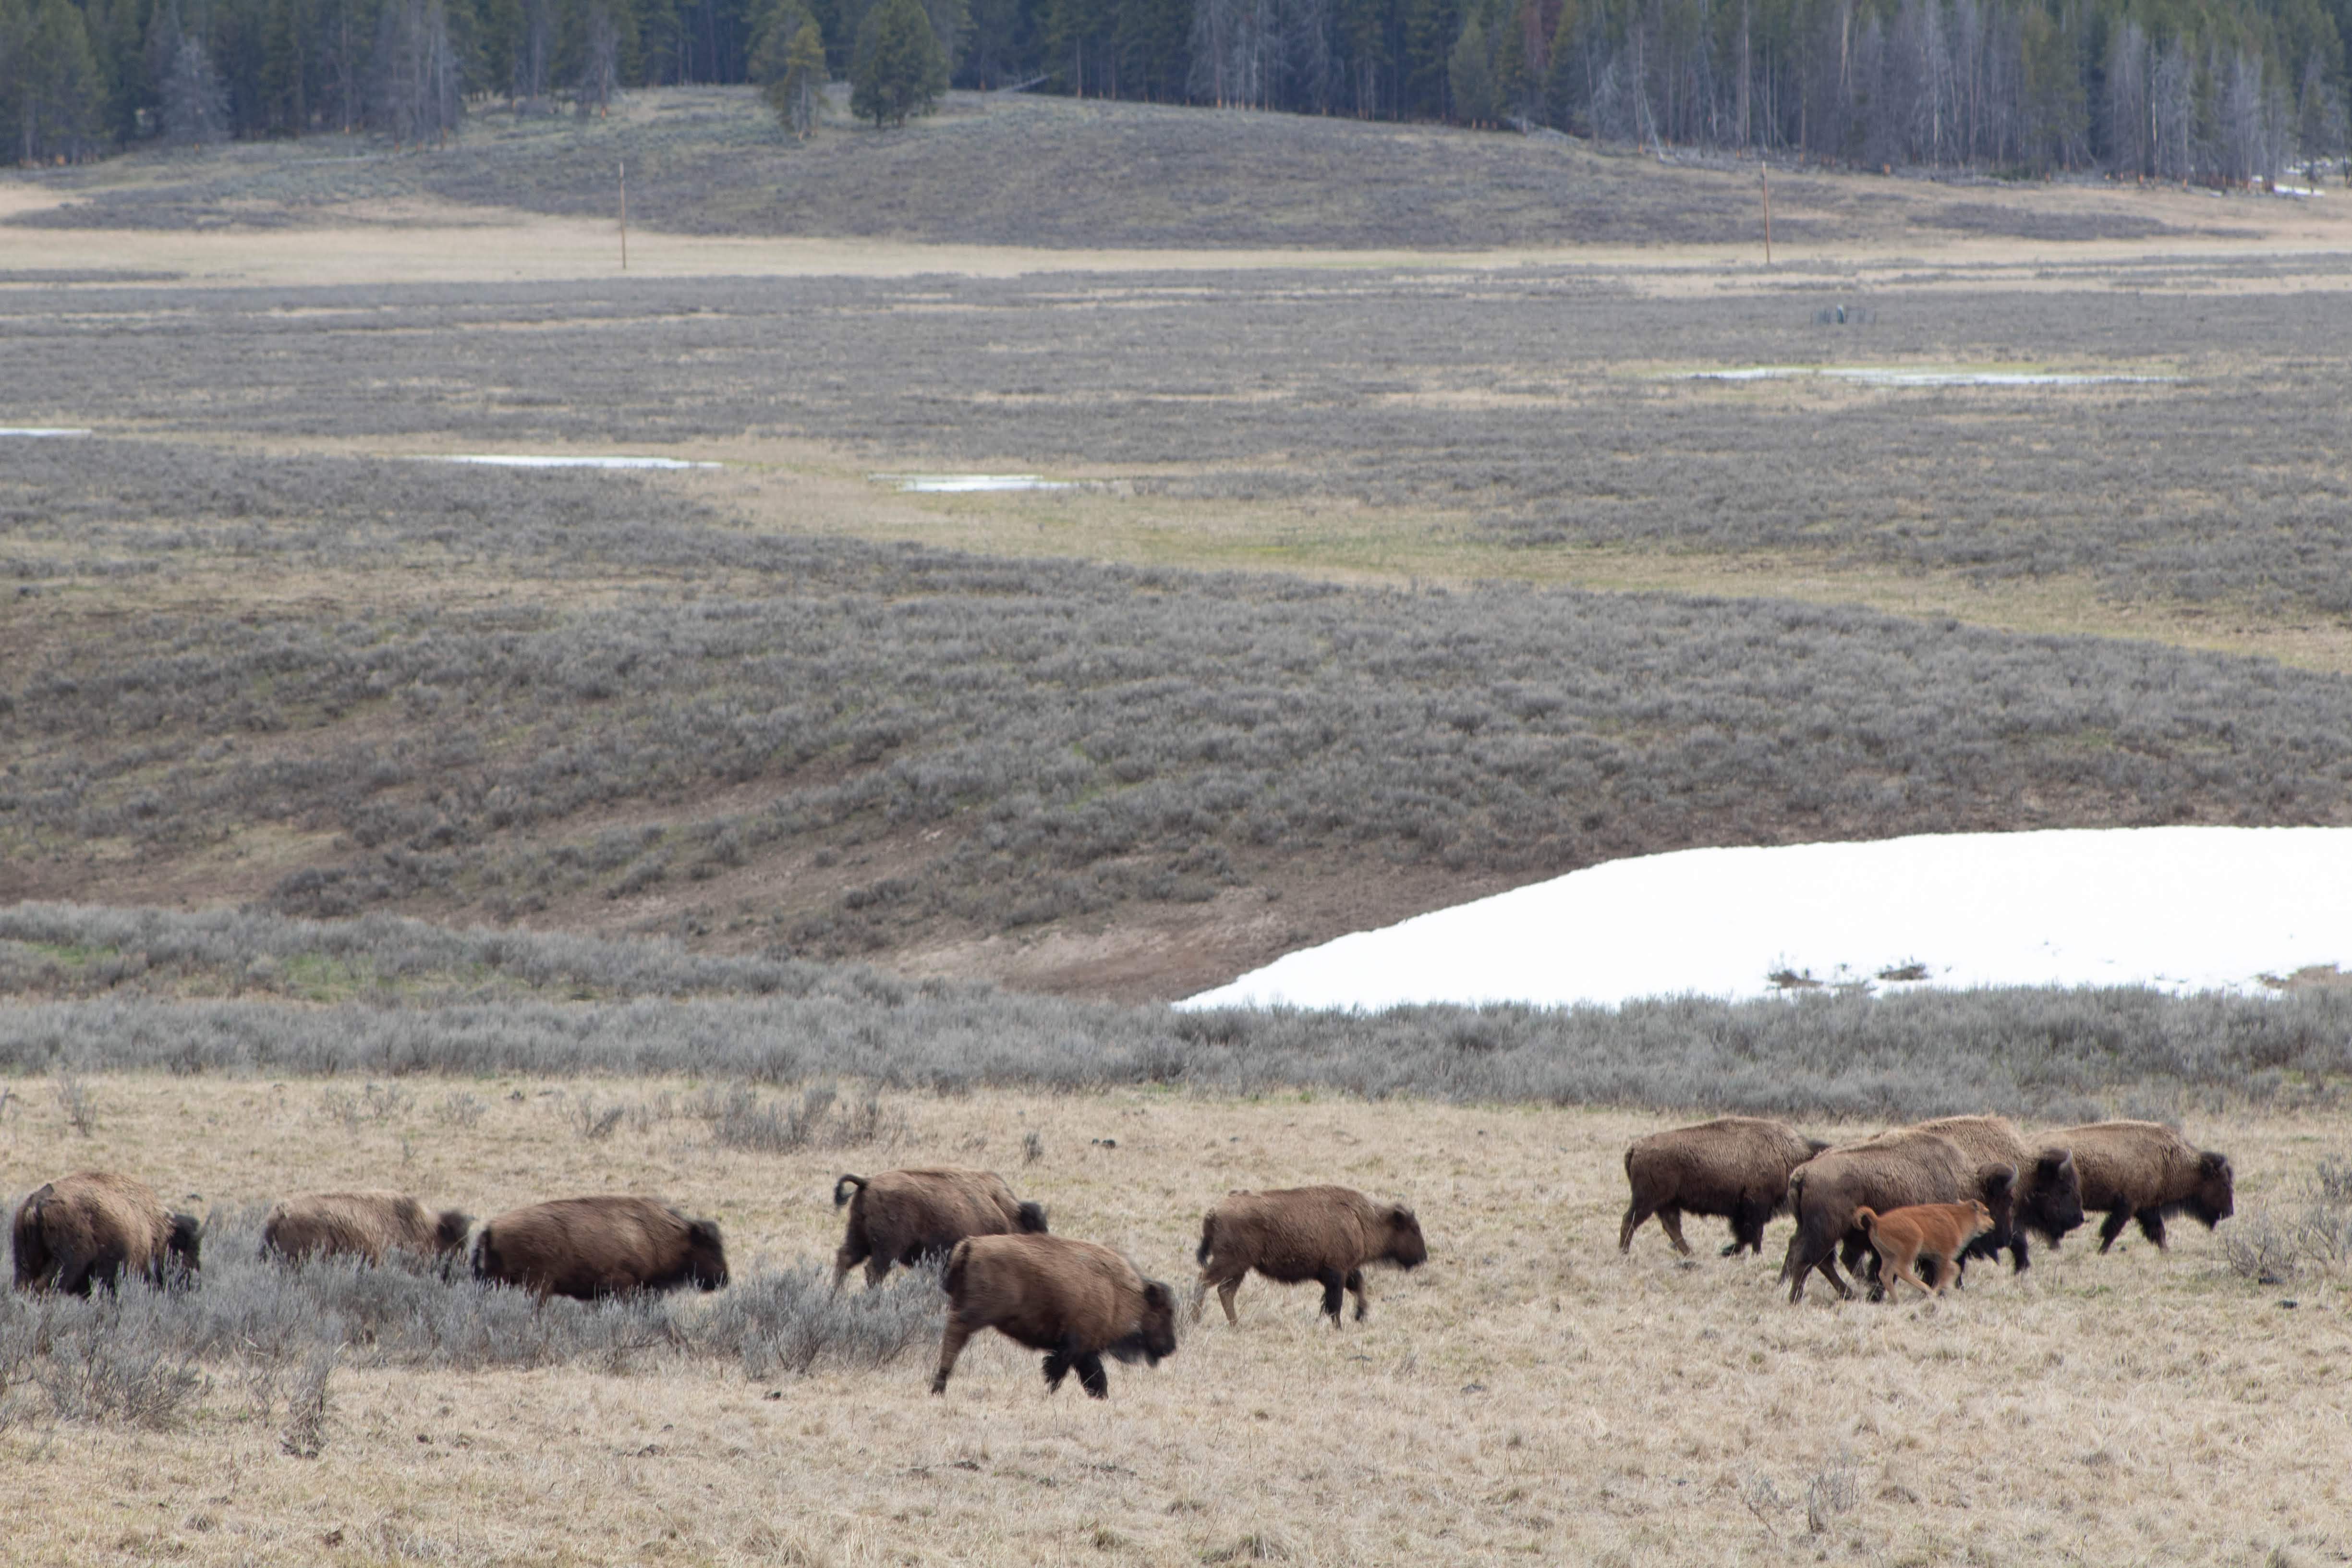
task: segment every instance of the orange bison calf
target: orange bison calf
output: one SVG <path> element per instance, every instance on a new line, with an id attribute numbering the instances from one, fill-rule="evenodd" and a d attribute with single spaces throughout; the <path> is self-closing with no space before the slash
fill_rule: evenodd
<path id="1" fill-rule="evenodd" d="M 994 1173 L 964 1169 L 933 1168 L 883 1172 L 871 1179 L 845 1173 L 835 1184 L 834 1202 L 850 1207 L 845 1237 L 836 1254 L 833 1287 L 837 1291 L 850 1269 L 864 1262 L 868 1289 L 879 1284 L 894 1265 L 910 1267 L 926 1255 L 944 1254 L 968 1237 L 1047 1231 L 1046 1215 L 1039 1204 L 1017 1200 L 1005 1182 Z"/>
<path id="2" fill-rule="evenodd" d="M 1101 1356 L 1154 1365 L 1176 1350 L 1175 1301 L 1167 1284 L 1143 1277 L 1123 1255 L 1099 1245 L 1041 1234 L 976 1236 L 958 1243 L 950 1254 L 943 1282 L 950 1305 L 931 1392 L 941 1394 L 964 1345 L 974 1333 L 992 1327 L 1020 1344 L 1046 1352 L 1042 1367 L 1049 1391 L 1057 1391 L 1066 1374 L 1075 1369 L 1087 1395 L 1105 1399 L 1109 1389 Z"/>
<path id="3" fill-rule="evenodd" d="M 2185 1209 L 2210 1228 L 2234 1214 L 2233 1174 L 2230 1160 L 2221 1153 L 2199 1150 L 2168 1128 L 2152 1122 L 2118 1121 L 2072 1127 L 2049 1135 L 2072 1149 L 2081 1182 L 2082 1207 L 2107 1215 L 2100 1229 L 2101 1252 L 2108 1250 L 2126 1225 L 2136 1219 L 2147 1238 L 2161 1249 L 2166 1246 L 2164 1219 Z"/>
<path id="4" fill-rule="evenodd" d="M 1994 1218 L 1990 1237 L 2005 1241 L 2016 1210 L 2017 1172 L 2013 1164 L 1977 1161 L 1950 1138 L 1913 1129 L 1887 1131 L 1863 1142 L 1829 1150 L 1799 1167 L 1790 1176 L 1790 1201 L 1797 1223 L 1780 1277 L 1790 1285 L 1790 1302 L 1801 1302 L 1808 1277 L 1817 1269 L 1844 1299 L 1854 1294 L 1836 1268 L 1841 1255 L 1847 1268 L 1855 1268 L 1869 1240 L 1855 1220 L 1864 1206 L 1880 1212 L 1922 1204 L 1983 1202 Z"/>
<path id="5" fill-rule="evenodd" d="M 125 1271 L 139 1273 L 158 1286 L 193 1278 L 199 1268 L 200 1226 L 194 1216 L 171 1212 L 149 1184 L 117 1173 L 88 1171 L 59 1177 L 31 1193 L 17 1208 L 13 1223 L 14 1279 L 16 1289 L 88 1296 L 95 1284 L 115 1289 Z"/>
<path id="6" fill-rule="evenodd" d="M 1790 1174 L 1796 1167 L 1829 1147 L 1825 1142 L 1803 1137 L 1786 1123 L 1768 1119 L 1735 1116 L 1642 1137 L 1628 1147 L 1623 1160 L 1632 1197 L 1621 1226 L 1620 1252 L 1628 1251 L 1635 1231 L 1654 1214 L 1675 1251 L 1686 1257 L 1692 1252 L 1680 1229 L 1683 1213 L 1724 1216 L 1729 1220 L 1732 1239 L 1721 1251 L 1727 1258 L 1748 1247 L 1760 1255 L 1765 1225 L 1787 1206 Z"/>
<path id="7" fill-rule="evenodd" d="M 471 1217 L 453 1208 L 433 1215 L 414 1197 L 389 1190 L 309 1194 L 275 1204 L 263 1221 L 262 1251 L 291 1262 L 315 1257 L 351 1256 L 380 1266 L 388 1255 L 404 1253 L 421 1258 L 448 1259 L 464 1251 Z"/>
<path id="8" fill-rule="evenodd" d="M 1866 1206 L 1859 1209 L 1854 1218 L 1880 1258 L 1878 1279 L 1883 1292 L 1891 1292 L 1897 1279 L 1912 1284 L 1925 1294 L 1940 1295 L 1958 1271 L 1959 1259 L 1970 1243 L 1994 1227 L 1994 1215 L 1981 1201 L 1925 1205 L 1897 1208 L 1882 1215 Z M 1936 1279 L 1932 1288 L 1916 1277 L 1916 1261 L 1922 1256 L 1928 1258 Z"/>
<path id="9" fill-rule="evenodd" d="M 1350 1188 L 1328 1185 L 1263 1192 L 1234 1191 L 1205 1215 L 1197 1257 L 1202 1269 L 1191 1305 L 1194 1321 L 1201 1316 L 1207 1290 L 1214 1284 L 1228 1321 L 1238 1326 L 1234 1297 L 1251 1268 L 1279 1283 L 1318 1282 L 1324 1287 L 1322 1309 L 1339 1328 L 1342 1288 L 1354 1294 L 1356 1320 L 1366 1317 L 1367 1299 L 1361 1269 L 1366 1264 L 1386 1260 L 1410 1270 L 1427 1259 L 1426 1243 L 1412 1210 L 1401 1205 L 1379 1204 Z"/>
<path id="10" fill-rule="evenodd" d="M 473 1272 L 478 1279 L 530 1289 L 543 1300 L 551 1294 L 589 1300 L 636 1291 L 665 1292 L 690 1284 L 707 1292 L 726 1286 L 730 1275 L 718 1226 L 708 1219 L 689 1219 L 671 1205 L 635 1196 L 609 1195 L 556 1200 L 510 1210 L 484 1224 L 473 1250 Z"/>

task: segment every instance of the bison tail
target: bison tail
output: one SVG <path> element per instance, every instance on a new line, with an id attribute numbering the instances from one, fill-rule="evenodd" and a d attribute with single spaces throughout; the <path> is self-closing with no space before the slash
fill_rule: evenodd
<path id="1" fill-rule="evenodd" d="M 834 1202 L 836 1207 L 845 1206 L 850 1200 L 850 1189 L 854 1187 L 861 1191 L 868 1185 L 866 1178 L 856 1175 L 844 1173 L 838 1180 L 834 1192 Z"/>
<path id="2" fill-rule="evenodd" d="M 1859 1226 L 1875 1242 L 1875 1226 L 1879 1217 L 1876 1212 L 1868 1206 L 1862 1206 L 1855 1211 L 1853 1224 Z"/>
<path id="3" fill-rule="evenodd" d="M 1201 1240 L 1196 1250 L 1196 1262 L 1203 1266 L 1207 1264 L 1213 1249 L 1215 1226 L 1215 1215 L 1212 1214 L 1204 1216 Z"/>
<path id="4" fill-rule="evenodd" d="M 950 1256 L 942 1279 L 943 1290 L 952 1299 L 958 1295 L 963 1284 L 970 1249 L 970 1237 L 957 1242 Z"/>

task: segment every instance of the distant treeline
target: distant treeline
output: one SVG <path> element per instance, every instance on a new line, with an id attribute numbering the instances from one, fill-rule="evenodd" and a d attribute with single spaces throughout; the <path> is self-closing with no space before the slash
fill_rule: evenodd
<path id="1" fill-rule="evenodd" d="M 2352 33 L 2352 0 L 925 0 L 960 85 L 1396 119 L 1547 126 L 1620 142 L 1756 150 L 1831 163 L 2037 173 L 2065 168 L 2221 184 L 2262 178 L 2347 151 L 2345 38 Z M 83 158 L 158 137 L 181 143 L 362 129 L 411 143 L 449 134 L 469 99 L 600 110 L 623 86 L 765 80 L 782 72 L 788 43 L 804 18 L 818 23 L 834 75 L 849 74 L 874 0 L 0 0 L 0 123 L 24 163 Z"/>

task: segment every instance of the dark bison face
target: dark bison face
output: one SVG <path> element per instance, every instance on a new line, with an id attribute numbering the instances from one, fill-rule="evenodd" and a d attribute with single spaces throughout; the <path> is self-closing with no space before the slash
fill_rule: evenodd
<path id="1" fill-rule="evenodd" d="M 700 1289 L 709 1291 L 723 1288 L 729 1283 L 729 1269 L 719 1232 L 715 1222 L 697 1219 L 689 1224 L 687 1241 L 688 1250 L 686 1279 Z"/>
<path id="2" fill-rule="evenodd" d="M 2202 1152 L 2200 1155 L 2198 1184 L 2192 1194 L 2189 1206 L 2198 1218 L 2210 1228 L 2234 1213 L 2233 1173 L 2228 1157 L 2212 1152 Z"/>
<path id="3" fill-rule="evenodd" d="M 453 1209 L 441 1212 L 436 1221 L 435 1237 L 436 1250 L 444 1255 L 457 1254 L 463 1249 L 472 1223 L 469 1215 Z"/>
<path id="4" fill-rule="evenodd" d="M 1142 1352 L 1149 1363 L 1153 1364 L 1174 1352 L 1177 1347 L 1175 1296 L 1168 1286 L 1159 1280 L 1146 1280 L 1143 1294 L 1144 1308 L 1138 1335 Z"/>
<path id="5" fill-rule="evenodd" d="M 1983 1238 L 1990 1247 L 1996 1248 L 2011 1244 L 2017 1223 L 2017 1184 L 2015 1168 L 2004 1163 L 1983 1166 L 1979 1172 L 1980 1200 L 1992 1217 L 1992 1227 Z"/>
<path id="6" fill-rule="evenodd" d="M 2018 1222 L 2056 1242 L 2067 1232 L 2083 1225 L 2084 1217 L 2079 1177 L 2070 1151 L 2055 1150 L 2043 1152 L 2037 1160 L 2017 1216 Z"/>
<path id="7" fill-rule="evenodd" d="M 1423 1236 L 1412 1210 L 1397 1205 L 1389 1212 L 1390 1236 L 1387 1258 L 1407 1270 L 1417 1267 L 1426 1260 L 1428 1253 Z"/>
<path id="8" fill-rule="evenodd" d="M 1043 1234 L 1047 1232 L 1046 1213 L 1039 1204 L 1032 1201 L 1019 1204 L 1016 1213 L 1017 1221 L 1021 1231 L 1025 1233 Z"/>
<path id="9" fill-rule="evenodd" d="M 167 1270 L 172 1275 L 182 1278 L 192 1278 L 200 1270 L 201 1226 L 194 1216 L 175 1212 L 171 1217 L 171 1231 L 166 1243 Z"/>

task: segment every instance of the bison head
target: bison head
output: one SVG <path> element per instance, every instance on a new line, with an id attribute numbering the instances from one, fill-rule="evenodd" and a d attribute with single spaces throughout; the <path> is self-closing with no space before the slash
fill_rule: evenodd
<path id="1" fill-rule="evenodd" d="M 2018 1193 L 2016 1170 L 2006 1163 L 1982 1166 L 1979 1172 L 1979 1197 L 1993 1222 L 1982 1239 L 1989 1248 L 1996 1249 L 2010 1244 L 2017 1221 Z"/>
<path id="2" fill-rule="evenodd" d="M 2231 1163 L 2226 1156 L 2214 1152 L 2200 1152 L 2198 1180 L 2187 1206 L 2209 1229 L 2234 1213 L 2233 1174 Z"/>
<path id="3" fill-rule="evenodd" d="M 1149 1364 L 1156 1365 L 1159 1361 L 1173 1353 L 1177 1348 L 1175 1296 L 1170 1287 L 1159 1280 L 1146 1279 L 1143 1290 L 1143 1308 L 1138 1330 L 1131 1339 Z"/>
<path id="4" fill-rule="evenodd" d="M 2042 1235 L 2055 1246 L 2065 1233 L 2083 1225 L 2084 1217 L 2079 1176 L 2070 1150 L 2053 1148 L 2041 1152 L 2030 1174 L 2025 1177 L 2015 1222 Z"/>
<path id="5" fill-rule="evenodd" d="M 470 1217 L 459 1210 L 444 1210 L 437 1217 L 435 1232 L 435 1248 L 443 1255 L 453 1255 L 464 1250 L 472 1222 Z"/>
<path id="6" fill-rule="evenodd" d="M 705 1292 L 723 1288 L 729 1283 L 729 1269 L 719 1231 L 716 1222 L 699 1218 L 688 1224 L 685 1279 Z"/>
<path id="7" fill-rule="evenodd" d="M 170 1232 L 166 1241 L 167 1268 L 170 1275 L 180 1279 L 192 1279 L 200 1271 L 201 1225 L 194 1215 L 176 1212 L 171 1215 Z"/>
<path id="8" fill-rule="evenodd" d="M 1048 1230 L 1045 1212 L 1042 1205 L 1033 1201 L 1024 1201 L 1017 1205 L 1016 1215 L 1019 1228 L 1023 1233 L 1044 1234 Z"/>
<path id="9" fill-rule="evenodd" d="M 1386 1216 L 1389 1229 L 1388 1247 L 1384 1257 L 1408 1270 L 1426 1261 L 1428 1253 L 1424 1238 L 1416 1217 L 1411 1209 L 1401 1205 L 1391 1206 Z"/>

